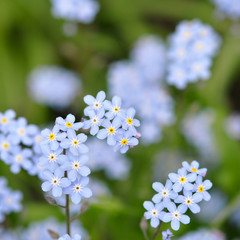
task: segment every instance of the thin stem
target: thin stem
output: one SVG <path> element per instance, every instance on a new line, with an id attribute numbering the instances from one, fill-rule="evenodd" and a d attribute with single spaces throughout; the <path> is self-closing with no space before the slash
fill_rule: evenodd
<path id="1" fill-rule="evenodd" d="M 144 230 L 142 230 L 144 237 L 146 240 L 149 240 L 149 238 L 146 231 Z"/>
<path id="2" fill-rule="evenodd" d="M 69 209 L 70 211 L 69 204 L 69 195 L 66 195 L 66 210 L 65 208 L 66 212 L 65 210 L 66 216 L 66 229 L 67 233 L 71 238 L 70 225 L 71 221 L 70 220 L 70 213 Z"/>
<path id="3" fill-rule="evenodd" d="M 154 234 L 152 238 L 152 240 L 155 240 L 160 231 L 160 229 L 162 225 L 162 221 L 160 221 L 160 223 Z"/>

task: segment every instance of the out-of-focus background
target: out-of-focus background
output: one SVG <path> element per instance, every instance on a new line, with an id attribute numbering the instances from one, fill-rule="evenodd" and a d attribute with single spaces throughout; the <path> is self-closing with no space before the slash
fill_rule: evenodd
<path id="1" fill-rule="evenodd" d="M 89 163 L 95 171 L 91 175 L 96 181 L 96 188 L 100 196 L 97 200 L 91 203 L 88 211 L 81 216 L 81 224 L 91 238 L 97 240 L 143 239 L 139 225 L 144 212 L 143 202 L 151 199 L 153 195 L 152 182 L 157 181 L 165 182 L 168 173 L 177 171 L 183 161 L 199 160 L 201 167 L 208 167 L 207 178 L 213 181 L 212 200 L 201 205 L 201 213 L 197 215 L 190 214 L 191 220 L 190 225 L 181 225 L 180 231 L 173 233 L 177 236 L 202 228 L 218 229 L 218 239 L 223 239 L 221 234 L 225 234 L 226 239 L 237 239 L 240 235 L 240 206 L 238 202 L 240 195 L 240 142 L 240 93 L 240 19 L 225 16 L 209 0 L 141 0 L 123 1 L 98 0 L 99 8 L 91 23 L 86 23 L 58 18 L 52 14 L 53 3 L 49 0 L 34 1 L 26 0 L 0 0 L 0 113 L 12 108 L 20 116 L 25 117 L 28 121 L 42 128 L 50 125 L 58 115 L 63 117 L 72 112 L 80 121 L 83 116 L 84 103 L 82 98 L 87 94 L 95 95 L 100 90 L 106 91 L 109 99 L 115 94 L 122 81 L 130 84 L 122 88 L 118 95 L 131 97 L 131 106 L 136 107 L 138 118 L 144 123 L 140 145 L 129 151 L 126 156 L 112 155 L 107 151 L 105 156 L 101 147 L 91 139 L 89 145 L 91 152 Z M 180 21 L 193 19 L 211 27 L 218 36 L 219 48 L 211 59 L 210 71 L 207 75 L 207 80 L 193 81 L 180 89 L 167 82 L 167 53 L 172 45 L 170 36 L 176 32 L 176 28 Z M 6 177 L 12 189 L 19 190 L 23 193 L 23 209 L 21 213 L 10 214 L 2 225 L 7 229 L 26 228 L 33 223 L 46 220 L 49 216 L 53 216 L 61 222 L 65 219 L 58 207 L 49 205 L 44 199 L 38 178 L 22 170 L 20 174 L 13 174 L 7 165 L 0 161 L 0 175 Z M 137 61 L 141 62 L 141 57 L 149 62 L 150 70 L 146 73 L 135 69 Z M 143 86 L 139 85 L 138 78 L 146 78 L 155 71 L 163 72 L 153 80 L 144 80 Z M 150 45 L 140 52 L 147 40 L 151 41 Z M 159 51 L 160 60 L 153 57 L 155 51 Z M 46 91 L 47 97 L 42 95 L 41 90 Z M 159 91 L 152 91 L 158 85 Z M 128 104 L 128 99 L 124 98 L 124 103 Z M 68 79 L 64 83 L 64 75 Z M 62 85 L 58 82 L 63 78 Z"/>

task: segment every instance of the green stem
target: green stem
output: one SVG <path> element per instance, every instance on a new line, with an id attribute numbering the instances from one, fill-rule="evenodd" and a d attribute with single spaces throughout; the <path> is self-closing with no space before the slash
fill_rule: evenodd
<path id="1" fill-rule="evenodd" d="M 70 213 L 69 209 L 70 211 L 69 204 L 69 195 L 66 195 L 66 210 L 65 208 L 66 212 L 65 210 L 66 216 L 66 229 L 67 233 L 71 238 L 70 225 L 71 221 L 70 220 Z"/>
<path id="2" fill-rule="evenodd" d="M 162 221 L 160 221 L 160 223 L 154 234 L 152 238 L 152 240 L 155 240 L 160 231 L 160 229 L 162 225 Z"/>

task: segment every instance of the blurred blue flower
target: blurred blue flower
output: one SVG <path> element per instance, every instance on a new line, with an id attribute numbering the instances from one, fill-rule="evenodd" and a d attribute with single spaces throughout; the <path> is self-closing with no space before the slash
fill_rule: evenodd
<path id="1" fill-rule="evenodd" d="M 68 234 L 65 234 L 65 235 L 59 238 L 58 240 L 81 240 L 81 236 L 77 234 L 74 235 L 72 239 Z"/>
<path id="2" fill-rule="evenodd" d="M 174 236 L 170 230 L 168 228 L 167 230 L 162 232 L 162 240 L 170 240 L 172 239 L 170 238 Z"/>
<path id="3" fill-rule="evenodd" d="M 52 4 L 52 11 L 53 15 L 57 18 L 63 18 L 67 20 L 75 21 L 87 24 L 91 23 L 94 19 L 96 15 L 100 8 L 99 4 L 97 1 L 93 0 L 51 0 Z"/>

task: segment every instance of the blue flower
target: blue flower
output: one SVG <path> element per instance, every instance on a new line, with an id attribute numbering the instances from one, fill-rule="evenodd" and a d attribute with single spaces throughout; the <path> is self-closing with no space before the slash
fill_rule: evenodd
<path id="1" fill-rule="evenodd" d="M 139 127 L 140 125 L 140 124 L 139 120 L 135 119 L 134 118 L 136 112 L 134 108 L 130 108 L 122 114 L 121 117 L 123 120 L 122 124 L 122 128 L 125 130 L 129 130 L 131 132 L 132 136 L 136 136 L 137 135 L 137 131 L 136 131 L 135 127 Z"/>
<path id="2" fill-rule="evenodd" d="M 64 150 L 60 147 L 54 151 L 47 145 L 43 145 L 42 148 L 43 157 L 42 155 L 39 159 L 39 164 L 40 166 L 51 170 L 52 171 L 54 171 L 59 165 L 57 164 L 63 164 L 67 161 L 67 157 L 63 154 L 61 154 L 63 151 Z"/>
<path id="3" fill-rule="evenodd" d="M 179 230 L 180 226 L 180 222 L 184 223 L 182 224 L 187 224 L 190 222 L 190 218 L 186 215 L 183 214 L 186 212 L 184 208 L 181 205 L 177 207 L 176 206 L 173 202 L 169 202 L 166 206 L 169 212 L 170 213 L 165 213 L 162 220 L 163 222 L 167 222 L 166 223 L 171 221 L 171 228 L 176 231 Z"/>
<path id="4" fill-rule="evenodd" d="M 92 191 L 88 188 L 86 186 L 89 182 L 89 178 L 87 177 L 83 177 L 79 179 L 81 180 L 77 180 L 72 183 L 71 184 L 69 187 L 64 190 L 65 195 L 66 194 L 69 194 L 71 199 L 74 204 L 79 204 L 81 200 L 82 197 L 87 198 L 91 197 L 92 195 Z"/>
<path id="5" fill-rule="evenodd" d="M 21 147 L 17 146 L 13 149 L 13 150 L 11 158 L 10 157 L 11 161 L 10 163 L 11 165 L 10 170 L 14 173 L 16 174 L 20 172 L 21 167 L 28 171 L 31 169 L 32 165 L 31 159 L 33 152 L 32 154 L 32 150 L 25 148 L 26 149 L 21 149 Z"/>
<path id="6" fill-rule="evenodd" d="M 84 125 L 82 124 L 84 123 L 80 122 L 75 123 L 75 116 L 71 114 L 68 114 L 66 118 L 66 119 L 61 118 L 63 117 L 57 117 L 56 120 L 56 124 L 60 125 L 59 126 L 59 129 L 63 131 L 68 131 L 66 130 L 72 129 L 76 131 L 77 131 Z"/>
<path id="7" fill-rule="evenodd" d="M 127 132 L 121 131 L 120 133 L 115 136 L 116 142 L 117 142 L 114 148 L 115 151 L 120 150 L 120 154 L 121 152 L 122 154 L 127 152 L 130 146 L 131 147 L 135 146 L 139 143 L 138 139 L 132 136 L 132 132 L 128 131 Z"/>
<path id="8" fill-rule="evenodd" d="M 110 120 L 111 120 L 116 117 L 122 112 L 121 107 L 121 98 L 117 96 L 115 96 L 112 98 L 112 102 L 108 101 L 110 100 L 105 100 L 103 104 L 104 104 L 105 109 L 109 111 L 104 115 Z"/>
<path id="9" fill-rule="evenodd" d="M 186 161 L 182 162 L 182 164 L 183 168 L 192 173 L 197 173 L 195 174 L 200 175 L 204 177 L 206 175 L 207 171 L 207 169 L 205 168 L 199 169 L 199 164 L 198 162 L 194 160 L 194 162 L 193 160 L 191 164 L 190 164 Z"/>
<path id="10" fill-rule="evenodd" d="M 107 143 L 112 146 L 116 144 L 116 142 L 115 137 L 118 132 L 119 127 L 120 129 L 121 124 L 121 120 L 119 118 L 115 118 L 112 123 L 108 120 L 104 120 L 102 123 L 102 126 L 105 128 L 100 130 L 99 131 L 96 138 L 103 139 L 107 138 Z"/>
<path id="11" fill-rule="evenodd" d="M 77 96 L 81 90 L 80 88 L 81 84 L 81 80 L 79 76 L 73 72 L 58 66 L 40 66 L 32 71 L 29 76 L 27 81 L 29 94 L 32 99 L 39 104 L 46 105 L 51 107 L 55 109 L 63 109 L 67 107 L 72 104 Z"/>
<path id="12" fill-rule="evenodd" d="M 29 146 L 33 144 L 33 138 L 38 131 L 37 127 L 34 125 L 27 125 L 27 121 L 25 118 L 21 117 L 15 121 L 10 127 L 10 136 L 14 144 L 18 144 L 22 143 L 25 145 Z"/>
<path id="13" fill-rule="evenodd" d="M 90 134 L 94 136 L 95 135 L 97 134 L 99 130 L 99 125 L 100 127 L 102 123 L 104 118 L 105 111 L 102 107 L 97 113 L 93 110 L 89 110 L 88 112 L 89 120 L 85 120 L 84 122 L 83 129 L 89 129 L 90 127 Z"/>
<path id="14" fill-rule="evenodd" d="M 162 240 L 170 240 L 172 239 L 170 238 L 174 236 L 170 230 L 168 228 L 167 230 L 162 232 Z"/>
<path id="15" fill-rule="evenodd" d="M 76 177 L 84 176 L 88 176 L 90 173 L 90 169 L 86 166 L 84 166 L 88 160 L 88 155 L 74 156 L 69 153 L 68 156 L 69 160 L 62 164 L 61 168 L 65 171 L 67 171 L 67 175 L 71 182 L 75 181 L 78 178 Z"/>
<path id="16" fill-rule="evenodd" d="M 96 15 L 100 8 L 98 1 L 92 0 L 51 0 L 52 4 L 52 11 L 53 15 L 57 18 L 61 18 L 75 22 L 80 22 L 86 24 L 92 23 Z"/>
<path id="17" fill-rule="evenodd" d="M 194 173 L 187 174 L 187 171 L 183 168 L 178 170 L 178 174 L 174 173 L 171 173 L 168 175 L 170 179 L 174 184 L 173 186 L 173 190 L 176 192 L 180 192 L 183 188 L 187 190 L 192 190 L 194 186 L 190 183 L 196 180 L 196 174 Z"/>
<path id="18" fill-rule="evenodd" d="M 65 149 L 69 149 L 69 150 L 72 154 L 76 156 L 82 153 L 87 153 L 88 151 L 87 145 L 83 144 L 87 139 L 87 136 L 83 133 L 76 135 L 75 131 L 71 129 L 69 129 L 67 135 L 68 138 L 64 139 L 60 144 L 61 147 Z"/>
<path id="19" fill-rule="evenodd" d="M 194 190 L 198 192 L 200 195 L 201 193 L 202 199 L 206 200 L 204 201 L 209 201 L 211 198 L 210 194 L 206 191 L 209 190 L 212 186 L 212 184 L 210 180 L 208 180 L 202 181 L 202 177 L 200 176 L 198 176 L 196 180 L 196 184 L 194 186 Z"/>
<path id="20" fill-rule="evenodd" d="M 155 194 L 152 199 L 152 201 L 156 203 L 160 203 L 162 200 L 165 205 L 170 199 L 174 199 L 179 195 L 176 192 L 172 191 L 172 182 L 168 179 L 165 186 L 162 183 L 158 182 L 154 182 L 152 186 L 154 190 L 158 192 L 158 194 Z"/>
<path id="21" fill-rule="evenodd" d="M 0 130 L 4 133 L 8 132 L 9 130 L 9 126 L 11 126 L 11 122 L 12 124 L 16 115 L 16 113 L 12 110 L 11 109 L 7 110 L 5 113 L 1 113 L 0 111 Z"/>
<path id="22" fill-rule="evenodd" d="M 66 234 L 57 239 L 60 240 L 81 240 L 81 236 L 77 234 L 74 235 L 72 239 L 68 234 Z"/>
<path id="23" fill-rule="evenodd" d="M 42 186 L 42 190 L 45 192 L 52 190 L 52 193 L 54 197 L 60 197 L 62 194 L 62 188 L 66 188 L 66 187 L 70 186 L 71 182 L 68 178 L 64 177 L 63 178 L 64 172 L 59 168 L 57 168 L 54 172 L 54 173 L 48 170 L 44 170 L 43 175 L 44 179 L 48 181 L 43 182 Z"/>
<path id="24" fill-rule="evenodd" d="M 182 207 L 183 210 L 187 211 L 188 208 L 195 214 L 200 212 L 200 208 L 198 204 L 202 199 L 202 198 L 201 194 L 197 193 L 194 194 L 190 191 L 188 191 L 184 190 L 183 192 L 184 196 L 180 195 L 174 200 L 176 204 L 177 203 L 181 203 Z"/>
<path id="25" fill-rule="evenodd" d="M 61 141 L 66 138 L 66 133 L 64 132 L 59 132 L 59 126 L 57 125 L 55 125 L 52 130 L 52 131 L 48 129 L 44 129 L 41 133 L 43 140 L 42 139 L 41 144 L 50 144 L 50 148 L 53 150 L 56 150 L 59 146 L 59 142 L 57 141 Z"/>
<path id="26" fill-rule="evenodd" d="M 147 212 L 144 213 L 144 217 L 148 220 L 149 219 L 151 219 L 151 221 L 150 223 L 153 228 L 155 228 L 159 225 L 160 221 L 161 220 L 162 220 L 165 213 L 165 212 L 162 211 L 164 207 L 163 204 L 155 204 L 155 205 L 150 201 L 145 201 L 143 205 Z"/>
<path id="27" fill-rule="evenodd" d="M 8 134 L 7 138 L 5 135 L 1 134 L 0 135 L 0 152 L 1 156 L 0 156 L 3 161 L 7 164 L 11 163 L 10 162 L 10 158 L 12 150 L 16 145 L 13 144 L 12 141 L 11 137 Z"/>
<path id="28" fill-rule="evenodd" d="M 8 188 L 7 188 L 3 195 L 2 197 L 1 195 L 1 202 L 2 211 L 5 215 L 10 213 L 13 212 L 19 212 L 22 208 L 21 201 L 23 197 L 21 192 L 17 191 L 13 191 Z"/>
<path id="29" fill-rule="evenodd" d="M 84 102 L 88 105 L 90 105 L 84 109 L 84 113 L 87 117 L 88 115 L 88 111 L 91 110 L 99 111 L 100 109 L 104 108 L 103 103 L 103 102 L 105 99 L 106 95 L 104 91 L 99 91 L 95 99 L 94 97 L 90 95 L 86 95 L 84 98 Z"/>

